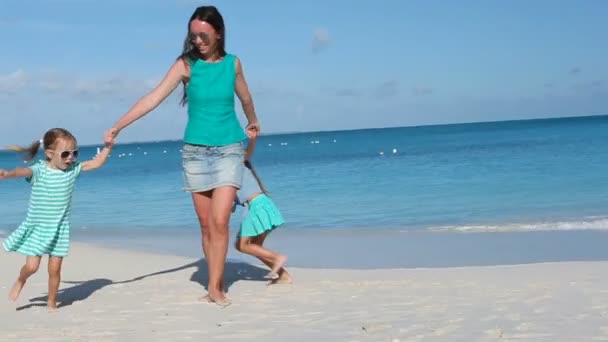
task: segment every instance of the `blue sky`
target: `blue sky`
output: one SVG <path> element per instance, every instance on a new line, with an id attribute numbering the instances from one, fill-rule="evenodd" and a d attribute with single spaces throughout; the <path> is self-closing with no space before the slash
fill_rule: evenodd
<path id="1" fill-rule="evenodd" d="M 586 115 L 608 114 L 608 44 L 604 41 L 608 30 L 608 2 L 600 0 L 570 1 L 415 1 L 383 0 L 374 2 L 357 0 L 309 1 L 265 0 L 261 1 L 121 0 L 37 0 L 27 1 L 1 0 L 0 5 L 0 39 L 2 46 L 0 69 L 0 145 L 23 143 L 40 138 L 46 129 L 57 126 L 68 128 L 76 134 L 81 143 L 97 143 L 106 129 L 162 77 L 178 55 L 186 33 L 188 19 L 195 7 L 202 4 L 216 4 L 224 16 L 227 27 L 227 50 L 241 58 L 264 132 L 325 130 Z M 121 135 L 121 142 L 180 138 L 186 121 L 185 110 L 177 105 L 180 89 L 160 107 Z"/>

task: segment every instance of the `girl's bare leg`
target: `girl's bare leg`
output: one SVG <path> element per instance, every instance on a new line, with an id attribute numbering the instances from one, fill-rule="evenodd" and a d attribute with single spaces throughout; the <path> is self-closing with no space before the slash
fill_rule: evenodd
<path id="1" fill-rule="evenodd" d="M 282 267 L 278 272 L 279 277 L 278 279 L 274 279 L 270 281 L 269 285 L 280 284 L 293 284 L 293 279 L 286 269 L 286 268 Z M 252 238 L 252 243 L 262 246 L 265 240 L 269 233 L 267 232 L 263 234 Z M 272 261 L 268 259 L 258 258 L 258 259 L 272 269 Z"/>
<path id="2" fill-rule="evenodd" d="M 47 306 L 50 312 L 57 310 L 57 294 L 61 279 L 61 271 L 63 258 L 61 257 L 49 256 L 48 271 L 49 275 L 48 286 L 48 297 Z"/>
<path id="3" fill-rule="evenodd" d="M 287 258 L 286 256 L 273 252 L 265 248 L 260 244 L 253 243 L 253 238 L 247 237 L 241 237 L 237 243 L 237 249 L 242 252 L 254 256 L 261 260 L 262 262 L 269 261 L 270 263 L 271 270 L 266 277 L 266 278 L 275 280 L 279 278 L 278 273 L 286 262 Z"/>
<path id="4" fill-rule="evenodd" d="M 21 269 L 20 274 L 18 278 L 11 289 L 9 293 L 9 299 L 14 302 L 17 300 L 28 278 L 32 275 L 38 270 L 41 260 L 41 256 L 27 256 L 25 265 Z"/>

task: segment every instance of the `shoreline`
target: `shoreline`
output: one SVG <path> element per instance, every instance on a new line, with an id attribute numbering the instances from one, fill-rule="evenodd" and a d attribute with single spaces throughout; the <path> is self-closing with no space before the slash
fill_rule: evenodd
<path id="1" fill-rule="evenodd" d="M 289 256 L 289 264 L 296 267 L 316 269 L 399 269 L 515 265 L 555 262 L 588 261 L 608 261 L 608 232 L 600 230 L 545 231 L 531 232 L 406 232 L 394 230 L 360 230 L 283 229 L 275 231 L 267 240 L 267 248 Z M 127 252 L 132 251 L 176 257 L 202 258 L 201 238 L 198 229 L 173 231 L 140 229 L 134 230 L 104 229 L 72 230 L 72 242 Z M 234 247 L 235 232 L 231 231 L 227 259 L 241 262 L 258 262 L 255 258 L 238 252 Z M 0 229 L 0 239 L 4 238 Z"/>
<path id="2" fill-rule="evenodd" d="M 403 232 L 387 230 L 377 231 L 343 230 L 338 231 L 322 230 L 277 230 L 267 240 L 267 247 L 278 252 L 289 256 L 289 264 L 298 267 L 318 269 L 407 269 L 425 267 L 431 268 L 477 266 L 512 265 L 572 261 L 608 261 L 608 233 L 601 231 L 506 232 L 478 233 L 443 232 Z M 195 258 L 202 257 L 200 233 L 196 231 L 146 233 L 130 232 L 114 235 L 101 232 L 76 235 L 74 240 L 105 247 Z M 228 259 L 249 262 L 257 261 L 252 257 L 237 252 L 233 246 L 235 234 L 230 234 Z"/>

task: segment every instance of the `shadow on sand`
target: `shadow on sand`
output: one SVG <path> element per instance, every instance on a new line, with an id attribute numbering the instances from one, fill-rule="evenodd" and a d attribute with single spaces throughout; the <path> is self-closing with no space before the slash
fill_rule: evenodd
<path id="1" fill-rule="evenodd" d="M 195 269 L 190 278 L 190 280 L 199 284 L 207 289 L 208 277 L 208 271 L 205 259 L 200 260 L 181 266 L 148 274 L 140 276 L 127 280 L 119 281 L 115 281 L 105 278 L 99 278 L 83 281 L 63 281 L 64 284 L 70 284 L 74 286 L 60 289 L 57 295 L 57 304 L 58 308 L 69 306 L 76 302 L 85 300 L 97 291 L 111 285 L 132 283 L 142 280 L 146 278 L 180 271 L 191 268 Z M 227 292 L 235 282 L 240 280 L 267 281 L 264 277 L 269 270 L 246 263 L 242 262 L 227 261 L 225 267 L 224 279 Z M 15 310 L 19 311 L 39 306 L 46 306 L 48 295 L 28 299 L 30 303 L 19 307 Z"/>

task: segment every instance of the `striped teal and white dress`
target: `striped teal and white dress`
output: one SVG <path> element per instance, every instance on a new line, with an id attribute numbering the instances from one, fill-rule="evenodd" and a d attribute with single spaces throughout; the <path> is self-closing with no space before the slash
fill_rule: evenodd
<path id="1" fill-rule="evenodd" d="M 19 227 L 6 238 L 2 245 L 6 251 L 14 251 L 29 256 L 36 256 L 49 255 L 59 257 L 63 257 L 68 254 L 70 233 L 71 202 L 76 180 L 80 173 L 82 165 L 76 162 L 65 170 L 60 170 L 49 168 L 46 161 L 41 161 L 31 166 L 33 177 L 26 179 L 32 186 L 32 190 L 26 219 Z"/>

